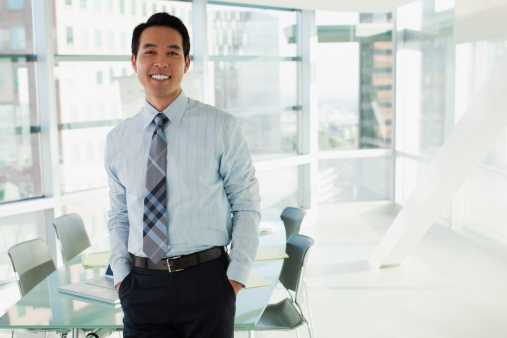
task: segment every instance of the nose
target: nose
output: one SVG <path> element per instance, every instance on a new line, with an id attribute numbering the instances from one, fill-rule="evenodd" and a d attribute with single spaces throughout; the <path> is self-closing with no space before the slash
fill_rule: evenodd
<path id="1" fill-rule="evenodd" d="M 168 67 L 168 63 L 164 57 L 162 56 L 160 57 L 158 57 L 154 64 L 155 67 L 164 68 Z"/>

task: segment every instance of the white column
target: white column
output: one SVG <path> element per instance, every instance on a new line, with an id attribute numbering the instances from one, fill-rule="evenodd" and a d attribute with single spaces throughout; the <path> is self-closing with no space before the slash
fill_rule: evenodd
<path id="1" fill-rule="evenodd" d="M 444 207 L 450 202 L 453 195 L 468 176 L 480 162 L 507 126 L 507 83 L 504 78 L 507 73 L 507 52 L 498 62 L 475 96 L 471 97 L 469 106 L 435 157 L 424 176 L 422 176 L 414 192 L 398 215 L 368 261 L 378 267 L 383 267 L 399 265 L 420 240 L 434 222 Z"/>

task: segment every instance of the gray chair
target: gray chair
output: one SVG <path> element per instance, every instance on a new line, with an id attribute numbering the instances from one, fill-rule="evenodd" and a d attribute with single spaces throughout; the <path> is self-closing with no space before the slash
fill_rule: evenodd
<path id="1" fill-rule="evenodd" d="M 285 259 L 282 269 L 279 281 L 285 288 L 287 292 L 287 297 L 278 303 L 272 304 L 268 304 L 258 322 L 254 328 L 244 329 L 250 331 L 265 331 L 288 330 L 296 329 L 296 333 L 299 338 L 297 328 L 306 322 L 310 337 L 315 337 L 311 316 L 311 310 L 308 304 L 308 315 L 309 321 L 304 315 L 299 301 L 302 297 L 301 293 L 304 289 L 306 301 L 309 305 L 309 301 L 304 280 L 304 269 L 307 260 L 309 249 L 314 243 L 314 240 L 310 237 L 298 234 L 293 234 L 289 239 L 287 243 L 286 252 L 290 258 Z"/>
<path id="2" fill-rule="evenodd" d="M 47 245 L 42 239 L 34 239 L 19 243 L 13 246 L 8 250 L 8 254 L 12 263 L 13 269 L 17 276 L 19 289 L 22 296 L 26 294 L 56 269 L 55 265 Z M 47 338 L 48 331 L 55 331 L 65 338 L 70 331 L 69 329 L 53 329 L 49 330 L 39 329 L 27 329 L 27 331 L 32 333 L 39 332 L 43 332 Z"/>
<path id="3" fill-rule="evenodd" d="M 8 250 L 8 254 L 11 260 L 14 271 L 17 275 L 20 292 L 22 297 L 51 273 L 56 270 L 56 268 L 48 247 L 46 243 L 41 239 L 35 239 L 16 244 Z"/>
<path id="4" fill-rule="evenodd" d="M 306 214 L 306 210 L 300 208 L 292 207 L 286 207 L 281 214 L 281 218 L 284 224 L 286 232 L 286 239 L 288 240 L 292 234 L 298 234 L 300 230 L 302 222 Z"/>
<path id="5" fill-rule="evenodd" d="M 66 263 L 91 245 L 82 219 L 78 214 L 67 214 L 69 215 L 64 215 L 55 219 L 53 224 L 58 238 L 59 239 L 63 262 Z"/>

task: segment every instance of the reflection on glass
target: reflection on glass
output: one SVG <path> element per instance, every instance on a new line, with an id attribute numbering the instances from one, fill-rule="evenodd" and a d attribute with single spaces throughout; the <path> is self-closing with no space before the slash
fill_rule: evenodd
<path id="1" fill-rule="evenodd" d="M 136 77 L 125 77 L 124 74 L 131 75 L 133 71 L 130 62 L 60 62 L 55 69 L 56 84 L 58 89 L 58 101 L 59 112 L 61 164 L 61 182 L 63 191 L 68 192 L 100 187 L 107 185 L 103 163 L 104 144 L 107 132 L 122 119 L 133 115 L 142 105 L 145 97 L 141 97 L 133 112 L 120 104 L 127 94 L 124 86 L 128 86 L 128 81 L 137 81 Z"/>
<path id="2" fill-rule="evenodd" d="M 109 200 L 107 195 L 100 198 L 94 199 L 93 201 L 65 206 L 62 211 L 63 214 L 67 214 L 76 213 L 82 217 L 88 236 L 92 245 L 96 244 L 100 244 L 108 237 L 107 224 L 108 217 L 107 213 L 109 209 Z"/>
<path id="3" fill-rule="evenodd" d="M 475 170 L 465 185 L 468 191 L 469 200 L 467 204 L 468 214 L 468 218 L 465 222 L 465 228 L 473 232 L 480 234 L 484 237 L 505 243 L 507 243 L 507 227 L 505 227 L 505 221 L 507 214 L 507 210 L 505 206 L 507 203 L 507 196 L 504 191 L 507 191 L 507 178 L 499 179 L 498 173 L 481 170 Z"/>
<path id="4" fill-rule="evenodd" d="M 285 168 L 255 173 L 259 182 L 262 207 L 262 209 L 277 209 L 281 211 L 284 208 L 288 206 L 299 206 L 299 200 L 298 196 L 299 186 L 298 182 L 299 166 Z"/>
<path id="5" fill-rule="evenodd" d="M 0 41 L 0 45 L 3 45 L 0 51 L 7 54 L 30 54 L 34 53 L 33 38 L 32 29 L 33 31 L 32 14 L 32 9 L 29 1 L 17 0 L 10 0 L 6 2 L 7 6 L 1 6 L 2 14 L 2 18 L 0 21 Z"/>
<path id="6" fill-rule="evenodd" d="M 132 1 L 130 7 L 130 13 L 126 14 L 124 3 L 118 3 L 111 1 L 103 2 L 95 0 L 93 5 L 84 6 L 78 0 L 66 5 L 61 2 L 55 2 L 56 22 L 56 54 L 120 54 L 131 55 L 130 49 L 133 29 L 141 22 L 145 22 L 151 14 L 164 11 L 178 16 L 185 24 L 192 38 L 191 13 L 192 2 L 168 1 L 160 1 L 156 0 L 146 1 Z M 146 3 L 150 6 L 151 12 L 147 14 Z M 137 10 L 142 4 L 142 11 Z M 88 41 L 89 37 L 94 41 Z"/>
<path id="7" fill-rule="evenodd" d="M 344 159 L 319 160 L 319 166 L 319 203 L 349 202 L 382 200 L 389 200 L 391 196 L 392 168 L 392 161 L 391 156 L 385 156 L 381 157 Z"/>
<path id="8" fill-rule="evenodd" d="M 239 119 L 247 138 L 248 144 L 254 161 L 261 160 L 265 160 L 269 158 L 278 157 L 283 155 L 296 154 L 297 148 L 297 131 L 298 111 L 293 110 L 283 111 L 272 111 L 263 108 L 248 110 L 236 114 Z"/>
<path id="9" fill-rule="evenodd" d="M 32 132 L 31 127 L 38 125 L 38 115 L 36 110 L 35 73 L 34 63 L 22 61 L 14 62 L 0 62 L 0 203 L 35 197 L 42 195 L 42 184 L 40 160 L 40 142 L 38 133 Z"/>
<path id="10" fill-rule="evenodd" d="M 319 92 L 319 150 L 353 149 L 364 148 L 387 148 L 391 147 L 392 117 L 392 17 L 391 13 L 382 14 L 344 13 L 322 12 L 318 11 L 316 17 L 319 35 L 317 70 L 317 77 Z"/>
<path id="11" fill-rule="evenodd" d="M 14 278 L 14 274 L 11 263 L 7 253 L 10 247 L 21 242 L 37 238 L 37 228 L 45 228 L 45 219 L 43 210 L 38 212 L 26 213 L 0 218 L 0 231 L 1 235 L 0 246 L 0 285 L 7 280 Z"/>
<path id="12" fill-rule="evenodd" d="M 453 10 L 442 10 L 436 5 L 437 1 L 431 0 L 421 2 L 416 2 L 399 8 L 397 18 L 398 35 L 397 56 L 397 149 L 416 154 L 434 156 L 444 142 L 454 122 L 454 63 Z"/>
<path id="13" fill-rule="evenodd" d="M 359 43 L 351 42 L 347 43 L 318 43 L 317 79 L 319 86 L 318 102 L 319 106 L 319 150 L 346 149 L 356 149 L 359 145 L 359 125 L 360 121 L 359 100 Z M 336 62 L 336 56 L 340 54 L 340 62 Z"/>
<path id="14" fill-rule="evenodd" d="M 270 107 L 274 106 L 283 107 L 291 107 L 297 105 L 297 62 L 236 62 L 218 61 L 209 63 L 210 76 L 214 79 L 214 104 L 217 108 L 225 110 L 241 109 L 245 109 L 253 107 Z"/>
<path id="15" fill-rule="evenodd" d="M 279 56 L 297 56 L 297 50 L 295 29 L 297 21 L 297 12 L 240 7 L 217 5 L 208 5 L 208 27 L 209 55 L 251 55 L 258 56 L 262 55 Z"/>

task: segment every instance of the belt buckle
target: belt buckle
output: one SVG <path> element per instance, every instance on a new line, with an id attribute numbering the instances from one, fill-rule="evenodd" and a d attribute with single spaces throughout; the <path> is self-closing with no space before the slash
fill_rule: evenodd
<path id="1" fill-rule="evenodd" d="M 185 269 L 182 269 L 172 270 L 170 265 L 170 261 L 173 260 L 181 258 L 181 256 L 176 256 L 174 257 L 168 258 L 166 259 L 167 263 L 168 270 L 170 273 L 184 270 Z"/>

